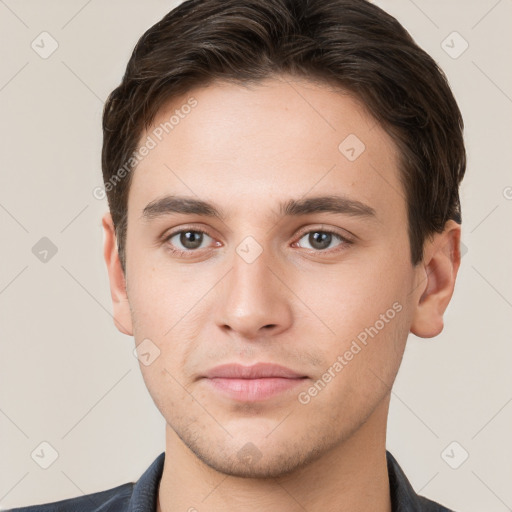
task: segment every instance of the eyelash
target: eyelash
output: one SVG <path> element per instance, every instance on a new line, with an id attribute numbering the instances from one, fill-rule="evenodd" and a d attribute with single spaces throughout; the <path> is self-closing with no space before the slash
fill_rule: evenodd
<path id="1" fill-rule="evenodd" d="M 311 249 L 304 249 L 319 254 L 324 253 L 333 254 L 348 249 L 354 242 L 354 241 L 333 230 L 315 228 L 317 229 L 310 229 L 299 232 L 297 240 L 294 244 L 299 242 L 305 235 L 316 232 L 333 235 L 341 241 L 341 244 L 332 249 L 319 250 Z M 179 234 L 186 232 L 202 233 L 213 238 L 206 230 L 193 227 L 188 227 L 172 232 L 164 237 L 163 241 L 167 243 L 170 239 Z M 193 257 L 203 249 L 188 250 L 172 249 L 169 244 L 168 249 L 174 256 L 181 257 Z"/>

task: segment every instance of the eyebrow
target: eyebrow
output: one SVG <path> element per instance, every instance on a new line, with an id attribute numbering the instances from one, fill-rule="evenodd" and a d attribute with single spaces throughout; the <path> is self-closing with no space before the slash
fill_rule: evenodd
<path id="1" fill-rule="evenodd" d="M 376 212 L 372 207 L 359 201 L 342 196 L 334 195 L 326 195 L 300 199 L 293 199 L 280 203 L 279 210 L 281 216 L 298 216 L 316 213 L 326 213 L 343 214 L 356 217 L 367 218 L 376 218 Z M 224 211 L 212 204 L 202 200 L 183 196 L 168 195 L 156 199 L 147 204 L 142 213 L 141 219 L 148 221 L 165 216 L 175 214 L 194 214 L 208 217 L 217 218 L 222 221 L 226 220 L 226 215 Z"/>

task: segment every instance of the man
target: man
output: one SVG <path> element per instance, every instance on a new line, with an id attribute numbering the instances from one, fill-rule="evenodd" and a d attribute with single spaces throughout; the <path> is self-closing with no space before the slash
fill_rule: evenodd
<path id="1" fill-rule="evenodd" d="M 447 511 L 445 507 L 416 494 L 393 456 L 386 449 L 386 425 L 392 386 L 399 368 L 409 332 L 428 339 L 443 330 L 443 315 L 451 298 L 460 262 L 460 209 L 458 189 L 466 168 L 461 115 L 443 74 L 394 18 L 364 0 L 191 0 L 181 4 L 145 33 L 136 46 L 120 86 L 111 93 L 104 110 L 103 174 L 110 210 L 103 218 L 104 248 L 117 329 L 135 339 L 143 377 L 154 402 L 166 420 L 166 449 L 136 483 L 51 504 L 15 510 L 61 511 L 327 511 L 360 512 Z"/>

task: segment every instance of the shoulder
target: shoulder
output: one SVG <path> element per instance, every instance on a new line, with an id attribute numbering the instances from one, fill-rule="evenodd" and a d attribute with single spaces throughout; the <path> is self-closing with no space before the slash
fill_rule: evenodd
<path id="1" fill-rule="evenodd" d="M 48 503 L 10 509 L 3 512 L 120 512 L 127 509 L 133 491 L 134 483 L 128 483 L 106 490 L 81 496 Z"/>
<path id="2" fill-rule="evenodd" d="M 423 496 L 418 496 L 418 500 L 421 505 L 421 512 L 456 512 L 451 509 L 449 509 L 442 505 L 438 503 Z"/>
<path id="3" fill-rule="evenodd" d="M 393 512 L 456 512 L 436 502 L 416 493 L 399 464 L 390 452 L 386 450 L 386 455 L 388 467 L 388 472 L 390 488 L 390 494 Z"/>
<path id="4" fill-rule="evenodd" d="M 156 508 L 158 489 L 164 466 L 165 452 L 161 452 L 142 475 L 137 482 L 126 483 L 110 489 L 76 497 L 53 502 L 9 509 L 3 512 L 136 512 L 153 512 Z"/>

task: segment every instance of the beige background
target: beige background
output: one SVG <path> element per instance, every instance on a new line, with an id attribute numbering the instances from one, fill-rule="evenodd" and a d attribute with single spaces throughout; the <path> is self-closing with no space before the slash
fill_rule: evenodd
<path id="1" fill-rule="evenodd" d="M 107 275 L 102 257 L 101 217 L 108 203 L 93 196 L 94 187 L 100 186 L 101 112 L 104 99 L 119 82 L 132 49 L 140 35 L 178 2 L 110 0 L 0 0 L 0 97 L 1 119 L 0 211 L 1 233 L 0 301 L 1 350 L 0 366 L 0 503 L 3 508 L 58 500 L 107 489 L 138 478 L 164 447 L 164 422 L 144 386 L 133 350 L 133 338 L 120 335 L 113 325 Z M 462 188 L 464 255 L 453 300 L 446 313 L 444 333 L 428 341 L 411 336 L 392 397 L 387 448 L 395 455 L 417 491 L 461 512 L 500 512 L 512 509 L 512 321 L 512 239 L 511 235 L 512 199 L 511 151 L 512 75 L 510 64 L 512 0 L 382 0 L 377 3 L 396 16 L 447 73 L 465 118 L 469 166 Z M 58 452 L 58 459 L 47 469 L 42 469 L 30 456 L 45 440 Z M 52 55 L 43 59 L 30 45 L 45 30 L 59 45 Z M 45 236 L 58 248 L 45 264 L 31 250 Z M 461 462 L 464 449 L 470 457 L 455 470 L 446 463 L 448 452 L 452 465 Z M 45 49 L 51 49 L 51 40 L 46 36 Z M 466 43 L 470 46 L 456 58 Z"/>

